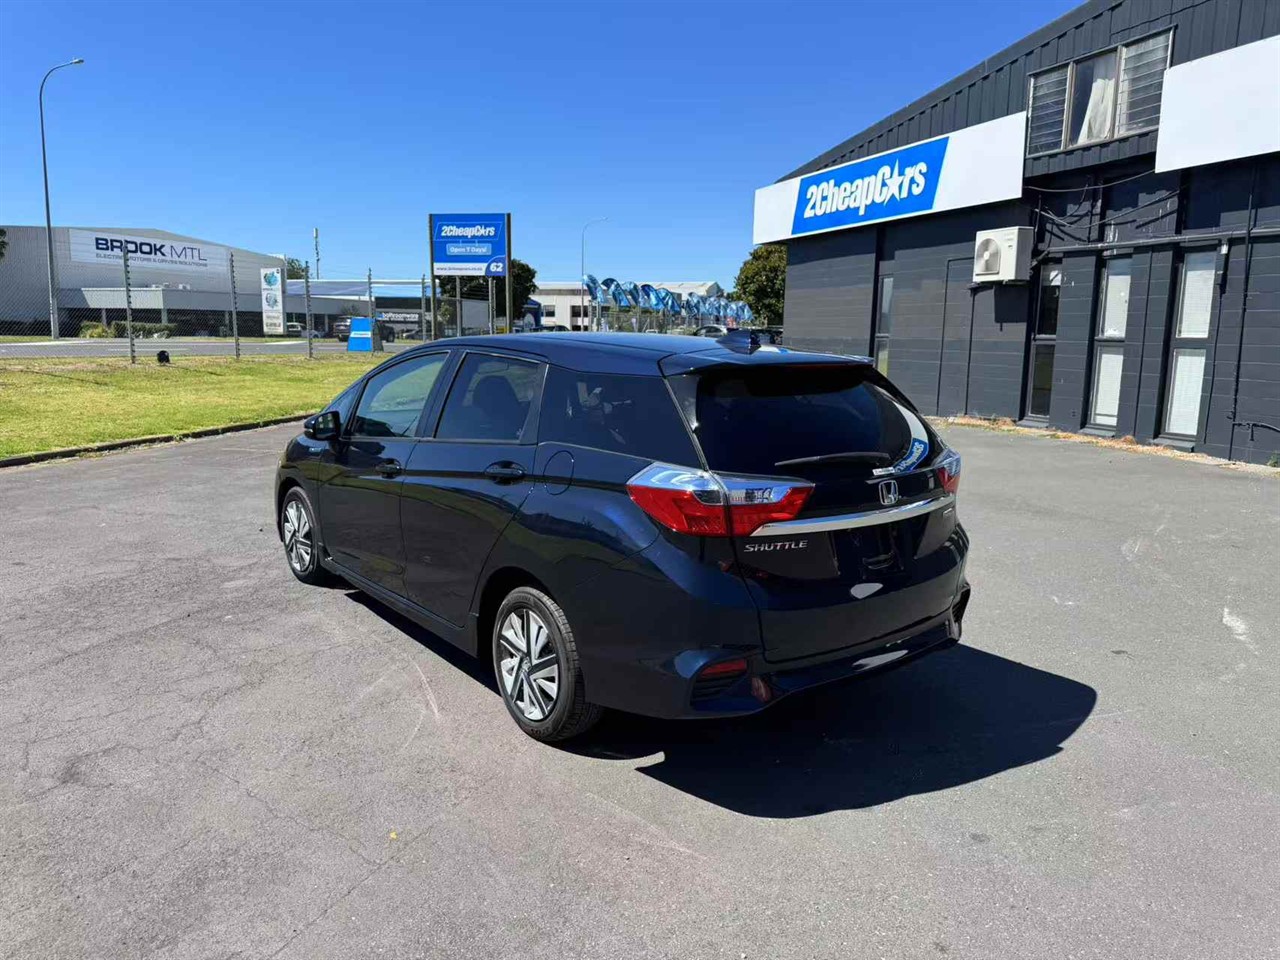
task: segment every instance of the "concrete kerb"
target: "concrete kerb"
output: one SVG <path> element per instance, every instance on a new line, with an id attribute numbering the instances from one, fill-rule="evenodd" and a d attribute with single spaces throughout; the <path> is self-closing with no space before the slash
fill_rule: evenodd
<path id="1" fill-rule="evenodd" d="M 170 443 L 268 427 L 305 419 L 310 413 L 306 412 L 279 417 L 223 425 L 190 431 L 148 436 L 81 446 L 29 453 L 0 459 L 0 469 L 63 459 L 67 459 L 139 447 Z"/>

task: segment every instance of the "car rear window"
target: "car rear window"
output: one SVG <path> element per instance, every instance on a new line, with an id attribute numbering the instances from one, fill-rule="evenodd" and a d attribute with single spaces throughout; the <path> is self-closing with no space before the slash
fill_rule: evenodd
<path id="1" fill-rule="evenodd" d="M 596 374 L 569 370 L 552 366 L 548 374 L 540 416 L 539 441 L 583 446 L 681 465 L 698 465 L 696 452 L 663 380 L 659 377 Z"/>
<path id="2" fill-rule="evenodd" d="M 684 407 L 709 466 L 717 471 L 766 475 L 793 472 L 777 465 L 782 461 L 850 452 L 883 453 L 887 464 L 905 468 L 923 459 L 929 448 L 928 433 L 921 419 L 874 381 L 874 370 L 857 364 L 824 367 L 776 367 L 714 372 L 678 377 Z"/>

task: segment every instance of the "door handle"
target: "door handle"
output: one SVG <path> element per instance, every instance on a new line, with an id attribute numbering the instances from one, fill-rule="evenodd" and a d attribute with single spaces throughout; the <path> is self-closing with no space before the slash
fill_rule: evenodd
<path id="1" fill-rule="evenodd" d="M 525 470 L 518 464 L 508 461 L 491 463 L 484 471 L 485 476 L 497 483 L 513 483 L 525 477 Z"/>
<path id="2" fill-rule="evenodd" d="M 389 478 L 397 476 L 402 472 L 402 466 L 400 462 L 393 459 L 382 461 L 375 468 L 380 475 Z"/>

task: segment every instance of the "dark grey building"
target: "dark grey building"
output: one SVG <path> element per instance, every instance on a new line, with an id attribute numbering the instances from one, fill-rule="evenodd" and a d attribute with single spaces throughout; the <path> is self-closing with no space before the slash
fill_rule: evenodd
<path id="1" fill-rule="evenodd" d="M 927 413 L 1000 416 L 1059 429 L 1138 438 L 1239 460 L 1266 462 L 1280 453 L 1280 0 L 1092 0 L 756 193 L 755 241 L 788 244 L 785 318 L 789 343 L 873 356 Z"/>

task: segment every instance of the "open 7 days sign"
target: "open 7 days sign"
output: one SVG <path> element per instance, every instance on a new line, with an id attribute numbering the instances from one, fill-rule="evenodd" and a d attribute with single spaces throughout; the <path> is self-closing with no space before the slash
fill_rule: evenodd
<path id="1" fill-rule="evenodd" d="M 753 242 L 763 243 L 1016 198 L 1021 196 L 1025 113 L 1019 113 L 859 160 L 784 181 L 756 190 Z"/>

